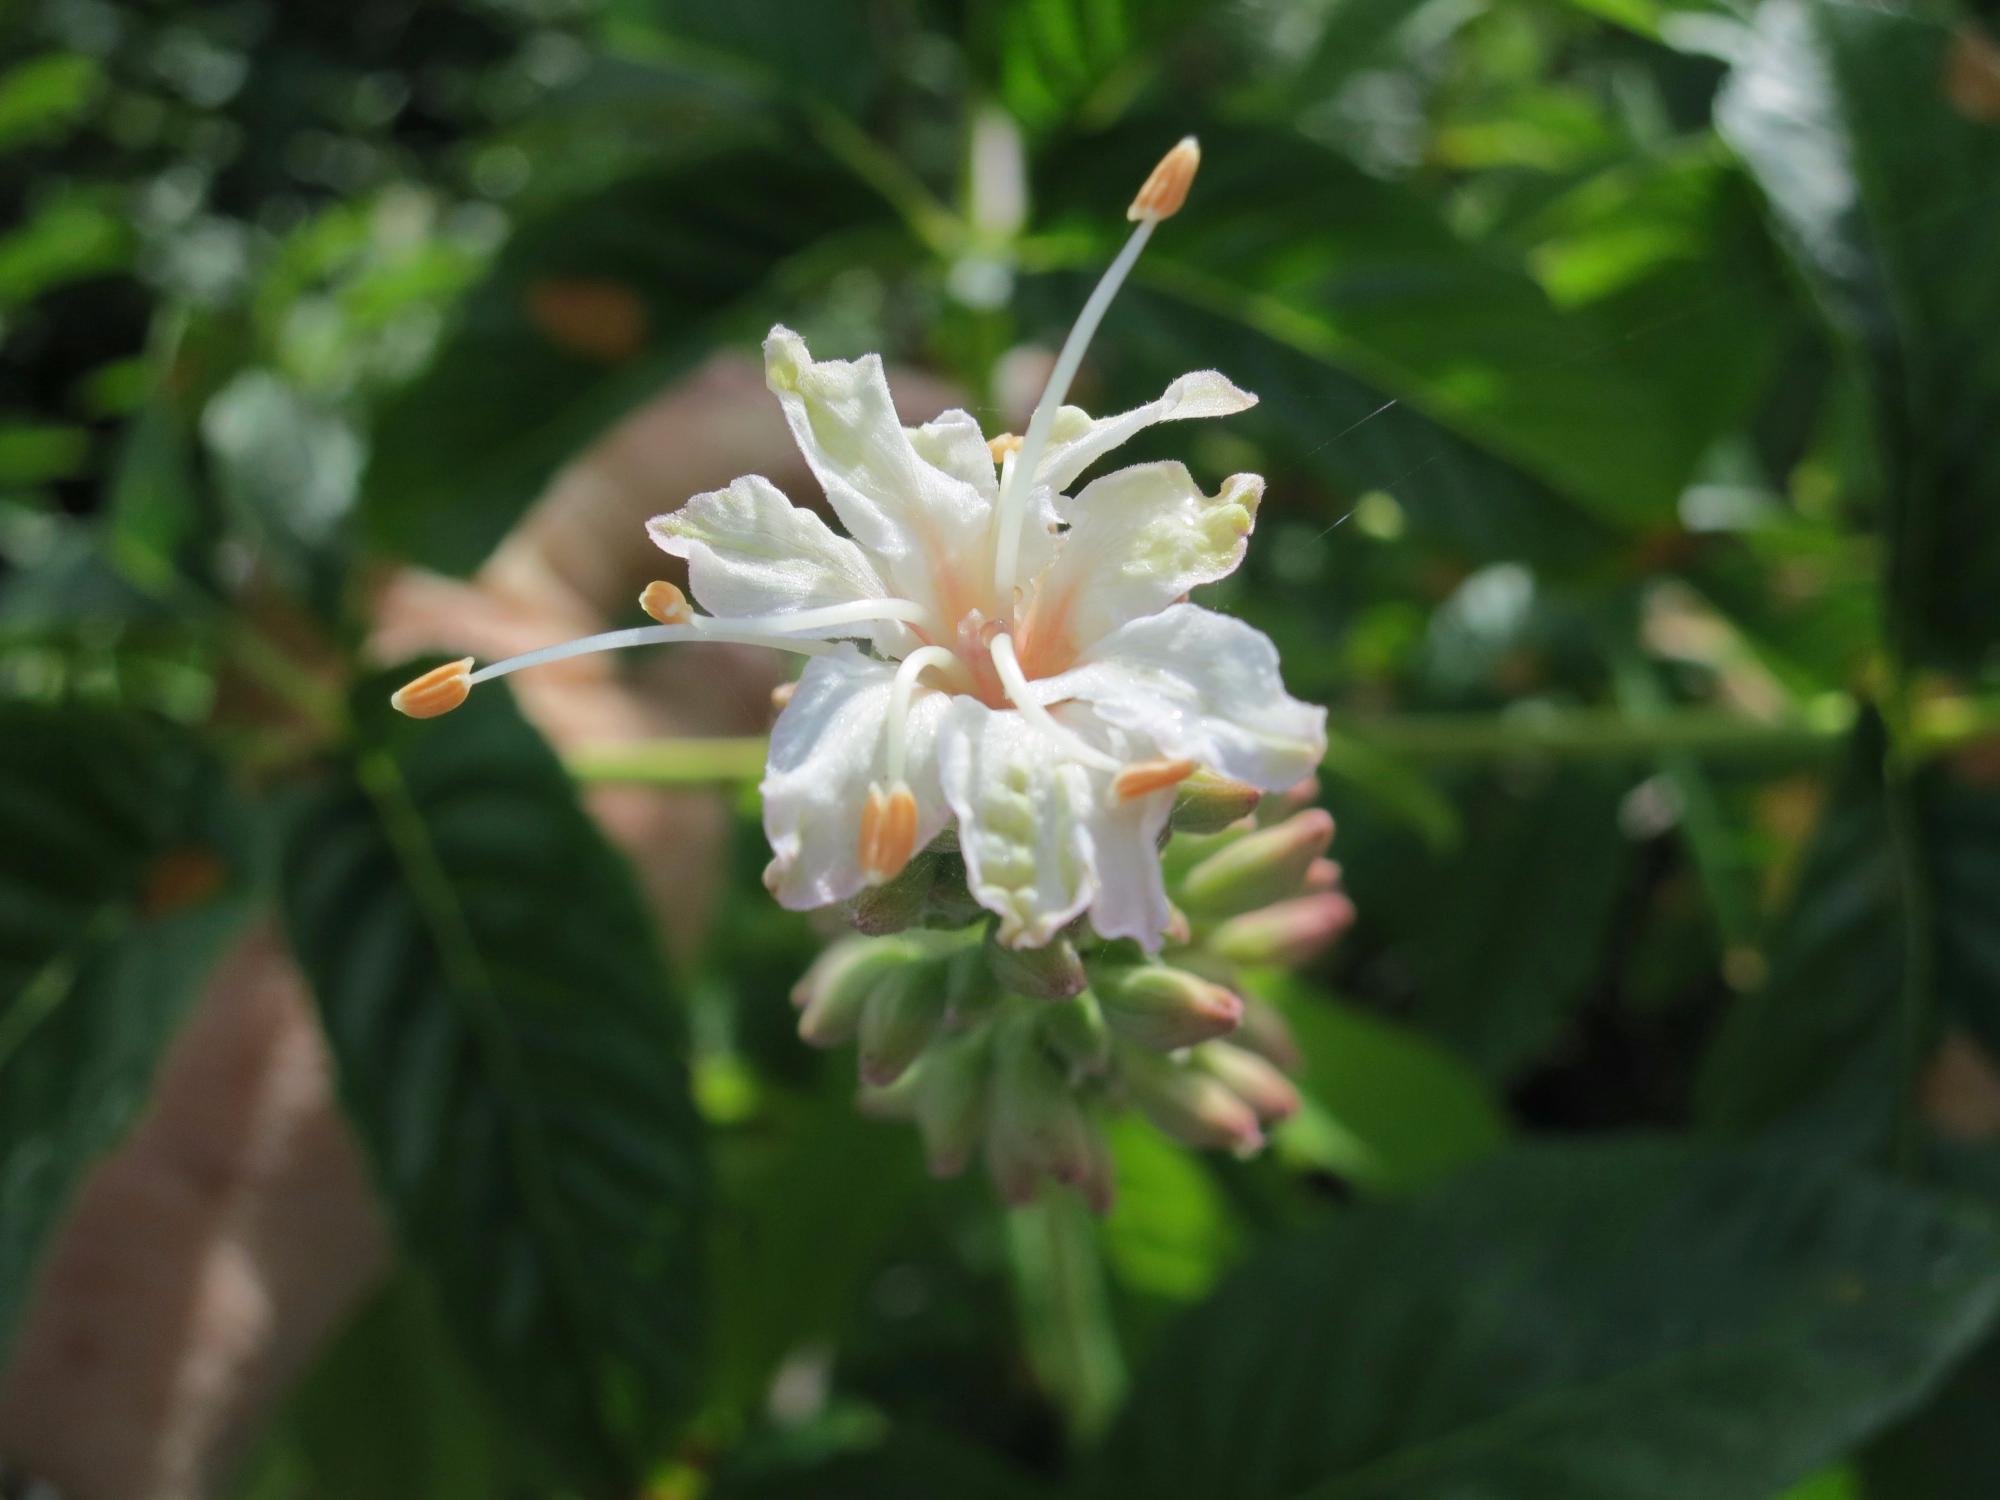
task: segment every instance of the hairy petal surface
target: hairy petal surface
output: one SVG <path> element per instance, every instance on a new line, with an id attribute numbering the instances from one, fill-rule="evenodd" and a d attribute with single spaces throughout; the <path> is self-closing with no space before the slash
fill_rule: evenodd
<path id="1" fill-rule="evenodd" d="M 1205 495 L 1185 466 L 1176 461 L 1131 466 L 1093 481 L 1063 507 L 1072 524 L 1037 582 L 1032 619 L 1033 653 L 1040 660 L 1062 661 L 1127 622 L 1159 611 L 1197 586 L 1228 576 L 1243 558 L 1265 484 L 1259 475 L 1233 475 L 1214 496 Z"/>
<path id="2" fill-rule="evenodd" d="M 688 560 L 691 590 L 697 602 L 717 617 L 773 613 L 882 597 L 888 590 L 865 554 L 854 542 L 837 534 L 812 512 L 794 505 L 766 479 L 753 475 L 739 478 L 723 489 L 695 496 L 677 511 L 654 517 L 647 526 L 649 536 L 667 553 Z"/>
<path id="3" fill-rule="evenodd" d="M 997 471 L 987 440 L 974 417 L 961 409 L 949 409 L 921 427 L 905 429 L 912 447 L 920 458 L 942 472 L 971 486 L 990 504 L 998 499 Z"/>
<path id="4" fill-rule="evenodd" d="M 858 857 L 861 815 L 871 783 L 884 778 L 884 728 L 896 668 L 849 647 L 809 661 L 791 699 L 774 726 L 761 790 L 766 834 L 774 854 L 764 880 L 782 905 L 800 911 L 851 898 L 865 885 Z M 932 691 L 914 699 L 907 722 L 905 777 L 919 806 L 916 847 L 922 848 L 944 828 L 949 815 L 940 791 L 937 758 L 939 730 L 954 699 Z"/>
<path id="5" fill-rule="evenodd" d="M 1158 755 L 1193 760 L 1228 777 L 1269 790 L 1283 790 L 1317 769 L 1325 751 L 1325 709 L 1295 700 L 1284 690 L 1277 651 L 1266 636 L 1243 622 L 1186 603 L 1121 626 L 1092 645 L 1073 669 L 1031 685 L 1044 705 L 1079 699 L 1107 723 L 1157 747 Z"/>
<path id="6" fill-rule="evenodd" d="M 1048 448 L 1039 462 L 1034 477 L 1036 485 L 1057 492 L 1065 491 L 1092 463 L 1145 428 L 1161 422 L 1236 414 L 1255 405 L 1258 399 L 1215 371 L 1196 371 L 1175 379 L 1157 400 L 1113 417 L 1093 419 L 1078 407 L 1063 407 L 1057 415 Z"/>

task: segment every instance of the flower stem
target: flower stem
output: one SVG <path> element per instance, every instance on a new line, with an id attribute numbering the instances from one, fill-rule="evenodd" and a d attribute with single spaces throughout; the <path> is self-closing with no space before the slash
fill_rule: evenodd
<path id="1" fill-rule="evenodd" d="M 1038 1382 L 1063 1410 L 1072 1437 L 1082 1443 L 1097 1436 L 1117 1409 L 1126 1385 L 1126 1367 L 1107 1301 L 1104 1274 L 1097 1243 L 1098 1226 L 1081 1198 L 1072 1191 L 1048 1186 L 1034 1204 L 1009 1211 L 1007 1221 L 1010 1256 L 1024 1343 Z"/>

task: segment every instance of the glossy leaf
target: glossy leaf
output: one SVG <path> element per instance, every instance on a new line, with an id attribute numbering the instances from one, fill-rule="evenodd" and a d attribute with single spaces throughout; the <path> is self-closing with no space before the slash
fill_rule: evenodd
<path id="1" fill-rule="evenodd" d="M 498 690 L 483 693 L 449 719 L 420 723 L 391 716 L 384 683 L 367 683 L 355 699 L 363 736 L 352 759 L 298 821 L 283 862 L 286 906 L 296 948 L 323 1011 L 345 1101 L 371 1158 L 405 1252 L 437 1297 L 462 1355 L 509 1418 L 593 1493 L 628 1481 L 660 1453 L 687 1404 L 698 1355 L 702 1160 L 687 1085 L 682 1024 L 631 877 L 578 806 L 556 760 Z"/>
<path id="2" fill-rule="evenodd" d="M 1522 1151 L 1414 1204 L 1353 1209 L 1255 1259 L 1163 1343 L 1103 1454 L 1094 1495 L 1227 1494 L 1239 1500 L 1428 1500 L 1535 1495 L 1543 1500 L 1767 1500 L 1915 1402 L 1988 1323 L 2000 1299 L 2000 1241 L 1984 1216 L 1915 1192 L 1775 1155 L 1705 1154 L 1663 1144 L 1634 1142 Z"/>

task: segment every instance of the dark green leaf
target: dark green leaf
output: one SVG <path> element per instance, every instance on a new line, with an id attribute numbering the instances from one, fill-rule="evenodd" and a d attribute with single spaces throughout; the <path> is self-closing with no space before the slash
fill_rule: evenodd
<path id="1" fill-rule="evenodd" d="M 751 6 L 728 0 L 610 0 L 607 19 L 615 38 L 629 45 L 641 36 L 693 64 L 710 64 L 742 73 L 781 100 L 802 96 L 824 99 L 851 112 L 865 105 L 882 75 L 882 12 L 827 4 L 819 0 L 766 0 Z"/>
<path id="2" fill-rule="evenodd" d="M 277 1415 L 242 1477 L 234 1500 L 376 1500 L 395 1495 L 421 1496 L 425 1500 L 496 1500 L 535 1493 L 522 1455 L 454 1351 L 428 1289 L 406 1274 L 396 1278 L 339 1334 Z"/>
<path id="3" fill-rule="evenodd" d="M 1903 647 L 1930 660 L 1976 661 L 2000 641 L 2000 525 L 2000 456 L 1991 439 L 1991 415 L 2000 399 L 2000 346 L 1989 334 L 2000 322 L 2000 256 L 1968 251 L 2000 241 L 2000 202 L 1989 188 L 2000 176 L 2000 132 L 1954 107 L 1944 89 L 1952 34 L 1946 27 L 1889 9 L 1827 0 L 1779 0 L 1760 9 L 1752 40 L 1716 110 L 1721 130 L 1754 172 L 1829 318 L 1864 357 L 1874 390 L 1893 623 Z"/>
<path id="4" fill-rule="evenodd" d="M 1020 1500 L 1047 1493 L 1046 1488 L 1009 1469 L 1000 1459 L 947 1434 L 911 1427 L 892 1431 L 874 1447 L 838 1454 L 817 1462 L 771 1463 L 720 1475 L 712 1493 L 716 1500 L 791 1500 L 809 1495 L 814 1500 L 934 1500 L 946 1494 L 954 1500 Z"/>
<path id="5" fill-rule="evenodd" d="M 477 566 L 512 526 L 562 463 L 574 457 L 627 410 L 661 391 L 743 326 L 732 314 L 789 258 L 876 215 L 878 202 L 840 169 L 807 149 L 738 148 L 632 180 L 534 220 L 517 232 L 489 280 L 470 296 L 433 363 L 381 416 L 363 489 L 362 522 L 378 546 L 423 565 L 461 574 Z M 777 308 L 760 304 L 750 321 L 760 333 Z M 745 331 L 741 354 L 755 356 L 754 335 Z"/>
<path id="6" fill-rule="evenodd" d="M 1847 774 L 1820 820 L 1803 874 L 1774 944 L 1769 983 L 1736 1004 L 1707 1059 L 1699 1099 L 1703 1116 L 1721 1129 L 1810 1132 L 1821 1148 L 1877 1157 L 1889 1148 L 1921 1067 L 1946 1029 L 1963 1026 L 1990 1048 L 2000 1048 L 2000 945 L 1994 941 L 1992 917 L 2000 898 L 2000 794 L 1960 777 L 1949 762 L 1930 765 L 1902 784 L 1885 783 L 1881 731 L 1871 722 L 1858 735 Z"/>
<path id="7" fill-rule="evenodd" d="M 1419 1203 L 1355 1210 L 1256 1259 L 1164 1342 L 1104 1453 L 1097 1495 L 1224 1494 L 1235 1500 L 1485 1500 L 1531 1495 L 1542 1500 L 1767 1500 L 1915 1402 L 1987 1324 L 2000 1298 L 2000 1240 L 1985 1217 L 1915 1192 L 1772 1155 L 1698 1154 L 1659 1143 L 1625 1143 L 1522 1151 Z"/>
<path id="8" fill-rule="evenodd" d="M 1617 825 L 1621 780 L 1572 768 L 1547 774 L 1525 787 L 1483 783 L 1465 805 L 1464 846 L 1446 855 L 1431 854 L 1353 820 L 1343 841 L 1343 859 L 1363 922 L 1394 936 L 1411 966 L 1412 1020 L 1491 1074 L 1511 1073 L 1547 1050 L 1597 977 L 1631 848 Z"/>
<path id="9" fill-rule="evenodd" d="M 1271 975 L 1253 985 L 1259 997 L 1278 1002 L 1306 1060 L 1299 1081 L 1307 1103 L 1297 1119 L 1281 1127 L 1275 1142 L 1281 1155 L 1306 1161 L 1376 1190 L 1405 1190 L 1427 1185 L 1495 1152 L 1506 1140 L 1507 1124 L 1487 1088 L 1464 1063 L 1416 1032 L 1314 991 L 1287 976 Z"/>
<path id="10" fill-rule="evenodd" d="M 122 1136 L 148 1095 L 154 1068 L 219 944 L 241 919 L 242 851 L 211 769 L 193 744 L 163 728 L 111 713 L 0 705 L 0 1351 L 6 1348 L 43 1246 L 85 1173 Z"/>
<path id="11" fill-rule="evenodd" d="M 285 853 L 285 898 L 296 947 L 323 1009 L 345 1099 L 372 1159 L 406 1252 L 434 1289 L 463 1354 L 519 1430 L 536 1438 L 581 1482 L 598 1491 L 631 1481 L 658 1454 L 688 1402 L 697 1354 L 702 1165 L 679 1016 L 631 877 L 579 807 L 556 760 L 500 691 L 488 689 L 449 719 L 422 723 L 392 718 L 381 685 L 369 683 L 355 698 L 363 738 L 354 760 L 300 821 Z"/>
<path id="12" fill-rule="evenodd" d="M 980 58 L 1010 116 L 1034 129 L 1056 127 L 1074 116 L 1114 114 L 1148 76 L 1162 44 L 1202 8 L 1191 0 L 1005 0 L 988 8 Z"/>

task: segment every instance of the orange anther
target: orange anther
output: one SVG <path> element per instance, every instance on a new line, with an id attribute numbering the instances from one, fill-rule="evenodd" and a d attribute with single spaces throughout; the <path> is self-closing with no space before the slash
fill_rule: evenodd
<path id="1" fill-rule="evenodd" d="M 1175 145 L 1160 161 L 1146 180 L 1128 209 L 1127 219 L 1134 222 L 1147 218 L 1162 220 L 1171 216 L 1183 206 L 1200 161 L 1200 148 L 1194 136 L 1187 136 Z"/>
<path id="2" fill-rule="evenodd" d="M 918 809 L 915 797 L 907 785 L 899 783 L 886 792 L 878 785 L 871 786 L 863 808 L 858 846 L 859 863 L 869 884 L 878 885 L 900 873 L 914 854 L 918 827 Z"/>
<path id="3" fill-rule="evenodd" d="M 648 584 L 641 594 L 639 601 L 642 610 L 651 618 L 664 625 L 683 625 L 691 622 L 693 614 L 684 593 L 672 583 L 657 580 Z"/>
<path id="4" fill-rule="evenodd" d="M 989 452 L 995 465 L 1003 463 L 1007 457 L 1020 451 L 1025 441 L 1021 436 L 1010 433 L 1003 433 L 989 440 Z"/>
<path id="5" fill-rule="evenodd" d="M 1193 774 L 1197 767 L 1195 761 L 1182 759 L 1158 759 L 1127 765 L 1115 775 L 1112 784 L 1114 794 L 1121 803 L 1176 785 Z"/>
<path id="6" fill-rule="evenodd" d="M 465 702 L 470 692 L 470 672 L 474 658 L 469 657 L 441 665 L 419 676 L 394 693 L 390 700 L 393 708 L 411 718 L 428 719 L 449 712 Z"/>

